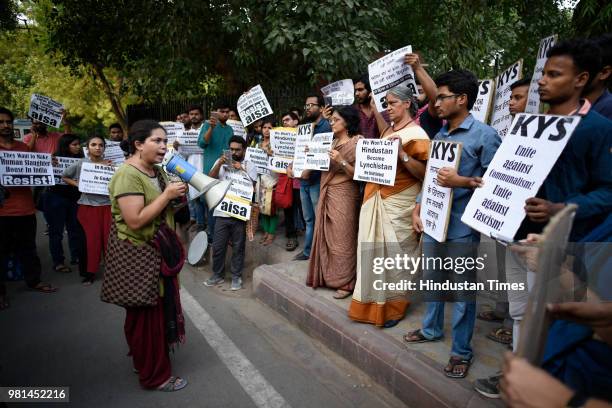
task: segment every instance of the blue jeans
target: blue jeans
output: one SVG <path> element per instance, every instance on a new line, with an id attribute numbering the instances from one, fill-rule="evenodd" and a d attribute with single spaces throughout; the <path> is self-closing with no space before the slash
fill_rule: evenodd
<path id="1" fill-rule="evenodd" d="M 49 226 L 49 247 L 53 261 L 54 266 L 63 264 L 65 259 L 62 245 L 64 228 L 68 231 L 68 241 L 72 260 L 80 259 L 83 250 L 84 234 L 77 220 L 77 203 L 62 195 L 51 191 L 45 193 L 44 215 Z"/>
<path id="2" fill-rule="evenodd" d="M 453 302 L 452 331 L 452 339 L 451 356 L 459 357 L 465 359 L 471 359 L 473 355 L 471 343 L 476 317 L 476 303 L 472 301 L 468 302 L 457 301 Z M 442 257 L 446 256 L 459 257 L 476 257 L 477 255 L 474 250 L 475 245 L 467 245 L 467 244 L 475 242 L 472 236 L 449 240 L 447 242 L 467 243 L 465 247 L 454 247 L 450 251 L 444 247 L 444 243 L 439 244 L 428 235 L 424 233 L 423 246 L 423 252 L 426 257 Z M 443 337 L 445 301 L 436 301 L 434 302 L 426 302 L 426 310 L 423 319 L 421 332 L 424 337 L 428 339 L 433 339 Z M 424 280 L 441 271 L 430 271 L 424 270 L 423 275 Z"/>
<path id="3" fill-rule="evenodd" d="M 197 225 L 206 226 L 206 214 L 205 205 L 203 201 L 202 196 L 201 196 L 193 200 L 189 200 L 188 203 L 190 214 L 190 218 L 195 221 Z"/>
<path id="4" fill-rule="evenodd" d="M 304 219 L 306 226 L 303 254 L 308 257 L 310 256 L 314 231 L 316 212 L 320 191 L 320 183 L 309 185 L 301 184 L 300 191 L 300 195 Z"/>

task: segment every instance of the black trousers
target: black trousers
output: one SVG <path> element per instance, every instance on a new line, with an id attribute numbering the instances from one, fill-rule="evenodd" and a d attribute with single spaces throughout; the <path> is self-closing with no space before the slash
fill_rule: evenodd
<path id="1" fill-rule="evenodd" d="M 36 232 L 37 222 L 35 214 L 26 216 L 0 216 L 0 294 L 4 294 L 6 291 L 4 283 L 6 279 L 7 273 L 6 265 L 8 256 L 12 253 L 21 264 L 23 270 L 25 281 L 28 287 L 32 288 L 40 283 L 41 269 L 41 263 L 37 253 L 36 244 Z"/>
<path id="2" fill-rule="evenodd" d="M 244 264 L 246 236 L 246 222 L 235 218 L 227 217 L 215 217 L 215 227 L 212 247 L 213 253 L 213 273 L 215 277 L 224 277 L 225 273 L 225 258 L 229 240 L 231 239 L 232 245 L 231 274 L 233 278 L 242 277 L 242 271 Z"/>

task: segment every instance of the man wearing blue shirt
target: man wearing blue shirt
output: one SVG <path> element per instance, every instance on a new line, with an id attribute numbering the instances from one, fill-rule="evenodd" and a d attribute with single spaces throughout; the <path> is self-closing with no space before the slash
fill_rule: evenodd
<path id="1" fill-rule="evenodd" d="M 591 79 L 590 84 L 584 92 L 584 97 L 590 101 L 592 105 L 592 109 L 608 119 L 612 120 L 612 94 L 608 89 L 612 82 L 612 35 L 610 33 L 593 40 L 594 44 L 600 48 L 600 65 L 599 72 Z"/>
<path id="2" fill-rule="evenodd" d="M 479 233 L 461 222 L 461 218 L 474 189 L 482 184 L 481 178 L 501 143 L 501 139 L 493 128 L 474 119 L 469 112 L 473 106 L 478 92 L 478 81 L 474 74 L 466 70 L 452 70 L 435 79 L 438 90 L 435 106 L 439 118 L 448 121 L 433 139 L 462 143 L 462 152 L 458 170 L 451 168 L 439 169 L 437 182 L 440 186 L 453 188 L 453 198 L 446 242 L 439 243 L 425 233 L 423 252 L 426 258 L 458 259 L 462 257 L 475 259 L 477 255 L 477 246 L 480 239 Z M 467 375 L 473 356 L 471 341 L 476 315 L 476 306 L 473 300 L 474 292 L 458 292 L 459 301 L 454 301 L 451 356 L 448 364 L 444 369 L 446 376 L 454 378 L 462 378 Z M 427 295 L 435 301 L 428 302 L 421 329 L 413 331 L 404 336 L 404 340 L 409 343 L 417 343 L 441 340 L 443 335 L 445 302 L 440 298 L 439 293 Z M 451 281 L 468 281 L 475 271 L 468 267 L 463 274 L 447 269 L 438 270 L 423 267 L 423 279 L 434 278 Z M 423 230 L 419 220 L 414 226 L 418 233 Z M 414 210 L 417 216 L 420 210 L 420 204 Z"/>
<path id="3" fill-rule="evenodd" d="M 226 124 L 229 117 L 230 106 L 225 103 L 218 103 L 216 111 L 212 113 L 210 119 L 201 127 L 198 139 L 198 144 L 204 151 L 203 173 L 208 175 L 213 167 L 218 158 L 222 155 L 224 149 L 227 149 L 230 140 L 233 135 L 232 127 Z M 214 235 L 214 218 L 211 209 L 207 209 L 208 213 L 208 228 L 209 242 L 211 242 Z"/>
<path id="4" fill-rule="evenodd" d="M 321 171 L 308 171 L 307 177 L 300 179 L 300 195 L 306 228 L 303 252 L 297 255 L 293 260 L 308 260 L 310 256 L 314 231 L 316 209 L 319 198 Z M 307 96 L 304 108 L 305 112 L 305 122 L 310 122 L 314 123 L 314 134 L 324 133 L 333 131 L 328 121 L 322 117 L 322 110 L 324 106 L 324 101 L 321 95 L 317 94 Z"/>

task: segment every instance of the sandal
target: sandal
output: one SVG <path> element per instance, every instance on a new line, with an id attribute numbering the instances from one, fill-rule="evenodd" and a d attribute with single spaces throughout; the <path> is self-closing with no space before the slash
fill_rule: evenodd
<path id="1" fill-rule="evenodd" d="M 502 317 L 497 316 L 493 310 L 487 310 L 489 311 L 485 311 L 478 313 L 477 318 L 484 321 L 493 322 L 500 322 L 504 321 L 504 318 Z"/>
<path id="2" fill-rule="evenodd" d="M 54 267 L 54 270 L 57 272 L 65 273 L 69 273 L 73 271 L 67 266 L 63 264 L 59 264 Z"/>
<path id="3" fill-rule="evenodd" d="M 452 378 L 465 378 L 467 375 L 473 359 L 464 359 L 460 357 L 451 356 L 447 365 L 444 370 L 446 376 Z M 463 369 L 460 367 L 464 367 Z"/>
<path id="4" fill-rule="evenodd" d="M 352 294 L 352 292 L 344 290 L 339 289 L 334 293 L 333 298 L 336 299 L 342 299 L 346 298 Z"/>
<path id="5" fill-rule="evenodd" d="M 259 242 L 259 244 L 264 244 L 266 240 L 267 241 L 269 234 L 267 233 L 265 233 L 262 238 Z"/>
<path id="6" fill-rule="evenodd" d="M 507 329 L 502 327 L 498 327 L 500 328 L 495 329 L 485 336 L 489 339 L 505 345 L 512 344 L 513 339 L 513 335 L 512 330 Z"/>
<path id="7" fill-rule="evenodd" d="M 30 288 L 30 290 L 37 291 L 43 293 L 52 293 L 57 292 L 58 288 L 52 286 L 51 284 L 43 282 L 39 282 L 35 287 Z"/>
<path id="8" fill-rule="evenodd" d="M 290 252 L 295 250 L 298 246 L 299 245 L 297 239 L 293 238 L 289 238 L 286 244 L 286 251 L 288 251 Z"/>
<path id="9" fill-rule="evenodd" d="M 267 238 L 263 244 L 263 246 L 267 246 L 272 244 L 274 241 L 276 237 L 275 235 L 271 234 L 269 234 Z"/>
<path id="10" fill-rule="evenodd" d="M 410 332 L 403 336 L 403 340 L 407 343 L 412 344 L 441 341 L 441 337 L 430 339 L 427 338 L 422 334 L 421 329 L 418 329 L 411 332 Z"/>
<path id="11" fill-rule="evenodd" d="M 187 385 L 187 381 L 186 380 L 179 377 L 177 377 L 171 376 L 168 381 L 161 385 L 157 388 L 158 391 L 167 392 L 172 392 L 180 390 L 186 386 Z"/>

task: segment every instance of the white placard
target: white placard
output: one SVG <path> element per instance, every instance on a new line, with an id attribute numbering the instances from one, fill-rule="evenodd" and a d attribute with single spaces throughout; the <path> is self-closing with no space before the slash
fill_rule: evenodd
<path id="1" fill-rule="evenodd" d="M 386 99 L 386 93 L 391 89 L 401 84 L 408 86 L 412 91 L 415 96 L 418 95 L 414 74 L 411 66 L 404 63 L 404 59 L 406 54 L 412 53 L 412 47 L 409 45 L 392 52 L 369 64 L 368 69 L 369 79 L 372 91 L 372 96 L 375 101 L 377 110 L 381 112 L 385 110 L 387 106 Z"/>
<path id="2" fill-rule="evenodd" d="M 198 146 L 198 139 L 200 130 L 189 129 L 191 130 L 185 130 L 179 138 L 179 151 L 182 155 L 187 156 L 194 154 L 204 154 L 204 150 Z"/>
<path id="3" fill-rule="evenodd" d="M 299 178 L 301 177 L 302 173 L 305 168 L 306 156 L 305 150 L 309 142 L 311 141 L 314 130 L 314 123 L 307 123 L 298 126 L 297 131 L 295 152 L 294 157 L 292 169 L 294 177 Z"/>
<path id="4" fill-rule="evenodd" d="M 33 119 L 55 128 L 60 128 L 62 117 L 62 111 L 64 110 L 64 106 L 60 103 L 48 97 L 38 94 L 32 94 L 29 107 L 28 116 Z"/>
<path id="5" fill-rule="evenodd" d="M 57 161 L 57 165 L 53 165 L 53 171 L 56 185 L 66 185 L 62 178 L 64 171 L 68 168 L 73 164 L 78 162 L 82 159 L 80 158 L 64 157 L 56 156 Z"/>
<path id="6" fill-rule="evenodd" d="M 471 111 L 471 113 L 475 119 L 483 123 L 488 123 L 488 119 L 490 114 L 494 91 L 495 91 L 495 81 L 492 79 L 479 80 L 479 89 L 478 93 L 477 98 Z"/>
<path id="7" fill-rule="evenodd" d="M 259 174 L 270 174 L 270 170 L 268 168 L 269 157 L 265 150 L 259 148 L 247 147 L 245 157 L 245 161 L 250 162 L 256 166 L 257 172 Z"/>
<path id="8" fill-rule="evenodd" d="M 525 215 L 525 200 L 535 196 L 563 150 L 580 120 L 579 116 L 561 116 L 528 114 L 522 113 L 516 115 L 508 134 L 498 149 L 483 177 L 484 186 L 476 189 L 466 208 L 461 220 L 467 225 L 488 236 L 511 240 L 516 233 Z"/>
<path id="9" fill-rule="evenodd" d="M 304 168 L 312 170 L 327 171 L 329 170 L 330 162 L 329 152 L 330 152 L 333 140 L 333 132 L 317 133 L 312 137 L 311 141 L 307 143 L 308 149 L 305 155 L 305 163 Z"/>
<path id="10" fill-rule="evenodd" d="M 512 122 L 512 116 L 509 110 L 509 104 L 511 92 L 510 86 L 515 82 L 522 78 L 522 59 L 521 59 L 502 72 L 496 79 L 496 88 L 494 102 L 494 107 L 491 116 L 491 125 L 498 133 L 502 139 L 505 137 L 509 127 Z"/>
<path id="11" fill-rule="evenodd" d="M 224 180 L 231 180 L 232 184 L 220 204 L 214 210 L 213 215 L 218 217 L 221 213 L 245 221 L 250 220 L 251 206 L 251 202 L 254 190 L 253 185 L 253 181 L 250 179 L 245 171 L 231 168 L 227 165 L 224 175 Z"/>
<path id="12" fill-rule="evenodd" d="M 241 137 L 246 140 L 246 136 L 247 134 L 246 129 L 242 123 L 242 122 L 234 120 L 227 120 L 225 125 L 229 125 L 232 128 L 234 137 L 235 136 L 237 136 Z"/>
<path id="13" fill-rule="evenodd" d="M 295 152 L 295 147 L 297 132 L 297 128 L 277 127 L 270 130 L 270 142 L 273 153 L 276 156 L 293 159 Z"/>
<path id="14" fill-rule="evenodd" d="M 15 119 L 13 123 L 14 137 L 15 141 L 16 140 L 22 141 L 24 136 L 29 133 L 31 133 L 32 121 L 29 119 Z"/>
<path id="15" fill-rule="evenodd" d="M 434 140 L 431 143 L 422 191 L 420 216 L 423 224 L 424 232 L 439 242 L 444 242 L 446 239 L 447 230 L 450 217 L 452 201 L 453 189 L 446 187 L 442 187 L 437 184 L 437 176 L 440 169 L 445 167 L 458 168 L 461 154 L 462 143 Z"/>
<path id="16" fill-rule="evenodd" d="M 52 163 L 50 154 L 42 153 L 35 153 L 15 151 L 0 151 L 0 184 L 6 187 L 24 186 L 50 186 L 55 184 Z"/>
<path id="17" fill-rule="evenodd" d="M 395 181 L 397 166 L 397 158 L 399 146 L 399 140 L 375 139 L 360 139 L 357 144 L 355 170 L 353 179 L 355 180 L 393 186 Z"/>
<path id="18" fill-rule="evenodd" d="M 543 70 L 547 59 L 547 53 L 555 44 L 557 40 L 557 35 L 552 35 L 541 40 L 534 69 L 529 88 L 527 104 L 525 110 L 526 113 L 540 113 L 540 98 L 538 90 L 539 88 L 538 81 L 541 79 Z"/>
<path id="19" fill-rule="evenodd" d="M 244 126 L 248 126 L 254 122 L 273 113 L 272 109 L 265 95 L 261 86 L 257 85 L 242 95 L 240 97 L 237 102 L 237 108 L 239 116 Z"/>
<path id="20" fill-rule="evenodd" d="M 292 164 L 294 158 L 289 158 L 278 156 L 268 156 L 268 169 L 276 173 L 286 174 L 288 166 Z"/>
<path id="21" fill-rule="evenodd" d="M 352 79 L 346 79 L 338 81 L 329 84 L 321 88 L 321 91 L 324 96 L 332 97 L 332 106 L 351 105 L 354 103 L 354 85 Z"/>
<path id="22" fill-rule="evenodd" d="M 159 122 L 164 128 L 166 132 L 168 140 L 168 145 L 172 145 L 175 140 L 179 140 L 179 144 L 182 136 L 185 130 L 184 124 L 181 122 L 174 122 L 168 121 L 170 122 Z"/>
<path id="23" fill-rule="evenodd" d="M 118 165 L 122 164 L 125 160 L 125 156 L 124 152 L 120 146 L 121 142 L 113 141 L 108 141 L 107 139 L 103 158 L 106 160 L 110 160 L 113 164 Z"/>
<path id="24" fill-rule="evenodd" d="M 79 184 L 78 188 L 80 192 L 92 194 L 104 195 L 109 196 L 108 185 L 115 171 L 114 167 L 88 162 L 82 162 L 81 169 L 78 185 Z"/>

